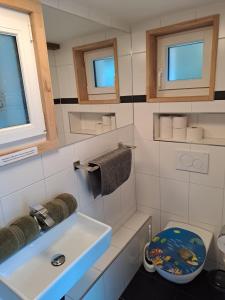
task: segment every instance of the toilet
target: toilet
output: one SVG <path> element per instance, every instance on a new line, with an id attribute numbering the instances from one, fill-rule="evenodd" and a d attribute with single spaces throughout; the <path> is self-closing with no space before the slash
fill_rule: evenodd
<path id="1" fill-rule="evenodd" d="M 154 265 L 156 270 L 161 276 L 170 281 L 179 284 L 184 284 L 193 280 L 202 270 L 204 266 L 207 255 L 213 235 L 211 232 L 205 230 L 188 224 L 170 221 L 163 231 L 154 236 L 149 246 L 148 255 Z"/>

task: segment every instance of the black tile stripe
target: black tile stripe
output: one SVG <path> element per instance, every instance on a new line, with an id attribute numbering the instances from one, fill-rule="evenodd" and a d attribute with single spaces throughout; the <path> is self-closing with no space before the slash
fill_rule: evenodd
<path id="1" fill-rule="evenodd" d="M 60 99 L 54 99 L 54 104 L 60 104 Z"/>
<path id="2" fill-rule="evenodd" d="M 215 91 L 215 94 L 214 99 L 217 100 L 225 100 L 225 91 Z"/>
<path id="3" fill-rule="evenodd" d="M 133 103 L 133 96 L 131 95 L 129 96 L 120 96 L 120 103 Z"/>
<path id="4" fill-rule="evenodd" d="M 133 95 L 133 102 L 137 103 L 140 102 L 146 102 L 146 95 Z"/>

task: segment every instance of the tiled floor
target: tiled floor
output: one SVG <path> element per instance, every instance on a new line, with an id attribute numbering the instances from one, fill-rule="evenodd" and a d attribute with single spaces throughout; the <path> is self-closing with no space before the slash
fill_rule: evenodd
<path id="1" fill-rule="evenodd" d="M 190 283 L 185 285 L 180 285 L 174 284 L 164 279 L 156 273 L 148 273 L 141 267 L 127 288 L 124 292 L 119 300 L 177 300 L 220 300 L 225 299 L 225 294 L 222 298 L 211 291 L 207 281 L 207 272 L 203 271 L 197 278 Z"/>

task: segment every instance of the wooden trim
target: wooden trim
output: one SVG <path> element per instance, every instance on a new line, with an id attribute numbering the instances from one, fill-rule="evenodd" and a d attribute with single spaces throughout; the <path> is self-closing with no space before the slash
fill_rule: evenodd
<path id="1" fill-rule="evenodd" d="M 117 39 L 109 39 L 111 40 L 106 40 L 94 43 L 84 45 L 72 48 L 73 53 L 76 82 L 79 104 L 111 104 L 120 102 L 119 91 L 119 79 L 118 62 L 117 43 Z M 90 100 L 87 89 L 87 80 L 85 64 L 84 57 L 84 53 L 88 51 L 98 50 L 99 49 L 107 48 L 112 46 L 114 54 L 115 70 L 115 90 L 116 98 L 108 100 Z"/>
<path id="2" fill-rule="evenodd" d="M 45 142 L 27 144 L 23 146 L 13 147 L 7 149 L 0 152 L 0 156 L 31 147 L 36 146 L 38 147 L 38 154 L 39 154 L 54 148 L 58 145 L 58 141 L 56 127 L 54 108 L 53 96 L 52 92 L 51 81 L 48 58 L 44 24 L 41 5 L 38 0 L 0 0 L 0 5 L 7 8 L 23 12 L 28 13 L 30 17 L 31 27 L 33 36 L 34 48 L 35 52 L 38 75 L 41 96 L 47 134 Z"/>
<path id="3" fill-rule="evenodd" d="M 219 15 L 211 15 L 213 16 L 204 17 L 199 19 L 188 21 L 183 22 L 176 24 L 147 31 L 146 34 L 146 92 L 148 102 L 165 102 L 188 101 L 208 101 L 214 99 L 215 81 L 216 73 L 217 53 L 218 45 L 219 21 Z M 209 95 L 205 96 L 201 96 L 169 97 L 157 97 L 157 38 L 161 36 L 192 30 L 204 27 L 211 26 L 213 27 L 212 40 L 212 50 L 211 59 L 210 76 L 209 91 Z"/>

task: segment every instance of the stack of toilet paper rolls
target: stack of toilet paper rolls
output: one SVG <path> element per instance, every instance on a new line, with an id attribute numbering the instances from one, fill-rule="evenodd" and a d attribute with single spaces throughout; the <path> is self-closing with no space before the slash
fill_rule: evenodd
<path id="1" fill-rule="evenodd" d="M 187 116 L 174 116 L 173 119 L 173 139 L 176 140 L 181 141 L 186 140 L 187 132 Z"/>
<path id="2" fill-rule="evenodd" d="M 173 136 L 172 123 L 172 116 L 167 115 L 164 115 L 160 116 L 160 138 L 163 139 L 168 140 L 166 139 L 171 140 Z"/>

